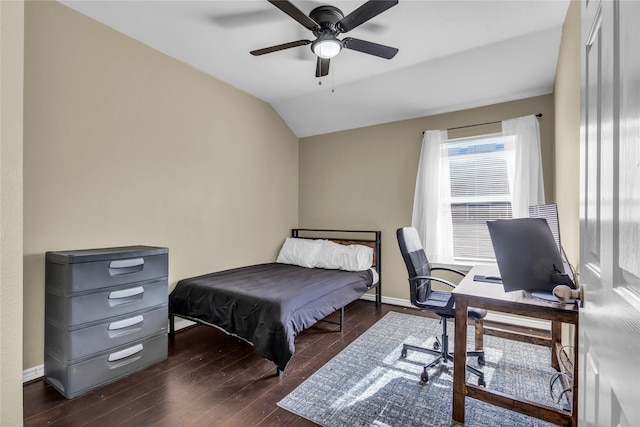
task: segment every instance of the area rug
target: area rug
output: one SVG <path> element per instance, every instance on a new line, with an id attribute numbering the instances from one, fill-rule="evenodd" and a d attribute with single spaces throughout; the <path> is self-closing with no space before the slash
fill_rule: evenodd
<path id="1" fill-rule="evenodd" d="M 396 312 L 390 312 L 278 403 L 280 407 L 323 426 L 330 427 L 378 426 L 458 426 L 462 424 L 452 421 L 452 362 L 429 370 L 430 381 L 425 384 L 419 381 L 423 363 L 432 360 L 432 356 L 410 350 L 406 359 L 399 358 L 403 342 L 431 348 L 435 336 L 442 333 L 438 320 Z M 549 393 L 549 381 L 555 371 L 550 367 L 550 348 L 493 337 L 484 336 L 486 365 L 482 368 L 488 388 L 508 393 L 550 406 L 559 407 Z M 546 427 L 552 424 L 466 397 L 465 426 L 521 426 Z M 477 377 L 467 374 L 468 382 L 475 382 Z M 472 345 L 473 332 L 470 327 L 468 342 Z M 475 359 L 470 358 L 470 364 L 477 366 Z M 453 332 L 453 325 L 448 329 Z"/>

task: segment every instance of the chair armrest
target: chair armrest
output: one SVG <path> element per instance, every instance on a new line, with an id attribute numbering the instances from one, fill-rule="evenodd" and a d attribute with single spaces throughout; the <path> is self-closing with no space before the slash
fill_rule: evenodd
<path id="1" fill-rule="evenodd" d="M 451 283 L 452 282 L 440 278 L 429 276 L 416 276 L 409 278 L 409 282 L 420 280 L 433 280 L 447 285 L 453 288 L 457 287 L 456 286 L 455 284 Z"/>
<path id="2" fill-rule="evenodd" d="M 431 305 L 428 301 L 430 297 L 427 297 L 427 300 L 421 301 L 417 298 L 419 288 L 426 286 L 428 282 L 424 282 L 418 286 L 416 282 L 420 280 L 431 281 L 431 280 L 445 284 L 453 288 L 456 288 L 454 284 L 446 280 L 437 277 L 429 276 L 414 276 L 409 279 L 411 291 L 411 301 L 413 305 L 423 310 L 439 313 L 452 311 L 454 303 L 454 299 L 451 295 L 447 300 L 444 306 L 438 304 L 434 305 L 432 300 Z M 443 294 L 441 290 L 440 294 Z"/>
<path id="3" fill-rule="evenodd" d="M 458 270 L 446 267 L 431 267 L 432 272 L 433 271 L 438 270 L 442 270 L 452 272 L 457 274 L 463 277 L 467 275 L 466 274 Z"/>

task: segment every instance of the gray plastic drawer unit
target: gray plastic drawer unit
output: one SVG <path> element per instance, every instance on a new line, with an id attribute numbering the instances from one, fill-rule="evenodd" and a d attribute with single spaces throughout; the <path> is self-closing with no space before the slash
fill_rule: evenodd
<path id="1" fill-rule="evenodd" d="M 51 252 L 46 253 L 45 291 L 45 380 L 66 397 L 72 398 L 163 360 L 167 357 L 168 279 L 168 249 L 159 247 L 132 246 L 127 247 Z"/>

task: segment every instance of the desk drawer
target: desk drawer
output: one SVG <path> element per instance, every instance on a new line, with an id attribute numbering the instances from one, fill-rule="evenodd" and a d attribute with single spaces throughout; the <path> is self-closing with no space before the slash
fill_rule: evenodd
<path id="1" fill-rule="evenodd" d="M 131 343 L 117 348 L 93 358 L 73 364 L 67 364 L 45 353 L 45 380 L 49 383 L 67 398 L 73 398 L 105 384 L 115 381 L 127 375 L 161 361 L 167 358 L 167 335 L 162 335 L 148 339 Z"/>

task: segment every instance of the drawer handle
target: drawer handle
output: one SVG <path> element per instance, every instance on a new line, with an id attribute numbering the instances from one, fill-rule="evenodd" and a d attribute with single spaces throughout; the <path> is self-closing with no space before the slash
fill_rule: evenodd
<path id="1" fill-rule="evenodd" d="M 109 330 L 117 330 L 127 328 L 140 323 L 144 322 L 144 317 L 141 315 L 139 315 L 134 317 L 110 323 L 108 329 Z"/>
<path id="2" fill-rule="evenodd" d="M 110 362 L 114 362 L 131 356 L 143 350 L 143 344 L 138 344 L 134 346 L 111 354 L 110 353 L 108 360 Z"/>
<path id="3" fill-rule="evenodd" d="M 144 267 L 144 258 L 132 258 L 134 259 L 116 260 L 109 262 L 109 271 L 110 275 L 118 275 L 134 273 L 142 271 Z"/>
<path id="4" fill-rule="evenodd" d="M 122 299 L 131 297 L 145 293 L 144 292 L 144 288 L 142 287 L 134 287 L 136 288 L 132 288 L 118 291 L 114 291 L 109 293 L 109 299 Z"/>

